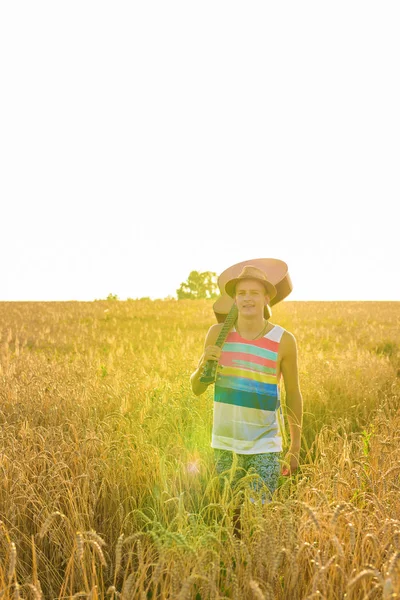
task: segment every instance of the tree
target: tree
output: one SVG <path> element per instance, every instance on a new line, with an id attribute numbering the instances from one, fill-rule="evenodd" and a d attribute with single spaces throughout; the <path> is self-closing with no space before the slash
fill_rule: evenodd
<path id="1" fill-rule="evenodd" d="M 191 271 L 186 282 L 181 283 L 180 287 L 176 290 L 178 298 L 178 300 L 185 299 L 190 299 L 215 298 L 218 294 L 217 276 L 216 273 L 208 271 L 205 272 Z"/>

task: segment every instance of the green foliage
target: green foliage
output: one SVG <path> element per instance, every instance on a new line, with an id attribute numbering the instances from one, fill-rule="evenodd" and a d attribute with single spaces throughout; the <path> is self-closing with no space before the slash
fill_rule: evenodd
<path id="1" fill-rule="evenodd" d="M 110 293 L 107 297 L 107 301 L 117 301 L 119 300 L 118 295 Z"/>
<path id="2" fill-rule="evenodd" d="M 374 426 L 372 425 L 371 424 L 369 432 L 366 428 L 361 432 L 363 448 L 363 453 L 367 458 L 370 452 L 370 448 L 371 444 L 370 439 L 374 432 Z"/>
<path id="3" fill-rule="evenodd" d="M 178 300 L 185 299 L 206 299 L 215 298 L 218 294 L 217 276 L 216 273 L 208 271 L 205 272 L 191 271 L 186 282 L 181 283 L 180 287 L 176 290 L 177 294 Z"/>
<path id="4" fill-rule="evenodd" d="M 390 358 L 398 353 L 398 348 L 397 344 L 391 341 L 387 341 L 380 343 L 376 348 L 376 352 L 378 355 L 382 355 L 387 356 Z"/>

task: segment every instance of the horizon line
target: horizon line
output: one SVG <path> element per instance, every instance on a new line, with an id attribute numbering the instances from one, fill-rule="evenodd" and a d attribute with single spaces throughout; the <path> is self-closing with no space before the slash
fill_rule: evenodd
<path id="1" fill-rule="evenodd" d="M 168 296 L 163 298 L 159 298 L 143 296 L 143 297 L 120 299 L 121 298 L 106 299 L 108 298 L 86 300 L 78 299 L 69 299 L 57 300 L 53 299 L 15 300 L 0 300 L 0 304 L 7 303 L 69 303 L 73 302 L 80 303 L 90 303 L 105 302 L 110 303 L 147 301 L 174 301 L 174 302 L 206 300 L 215 302 L 219 296 L 212 298 L 189 298 L 180 300 L 175 297 Z M 306 299 L 284 299 L 272 306 L 272 308 L 278 304 L 292 302 L 400 302 L 400 299 L 356 299 L 352 298 L 348 299 L 339 298 L 333 299 L 317 299 L 310 298 Z"/>

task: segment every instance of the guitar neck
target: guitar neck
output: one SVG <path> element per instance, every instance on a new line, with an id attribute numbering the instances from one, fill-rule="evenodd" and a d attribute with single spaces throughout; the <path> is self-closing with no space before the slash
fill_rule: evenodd
<path id="1" fill-rule="evenodd" d="M 238 313 L 236 304 L 233 304 L 224 322 L 224 324 L 220 332 L 216 341 L 216 345 L 219 347 L 222 347 L 228 335 L 230 330 L 235 322 L 237 318 Z"/>

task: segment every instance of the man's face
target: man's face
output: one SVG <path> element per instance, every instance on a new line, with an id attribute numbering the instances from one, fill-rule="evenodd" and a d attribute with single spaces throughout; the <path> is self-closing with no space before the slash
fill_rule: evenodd
<path id="1" fill-rule="evenodd" d="M 238 311 L 245 315 L 255 315 L 261 312 L 263 315 L 264 306 L 269 302 L 269 298 L 266 292 L 264 285 L 259 281 L 251 279 L 245 279 L 238 282 L 235 293 L 235 300 L 237 305 Z"/>

